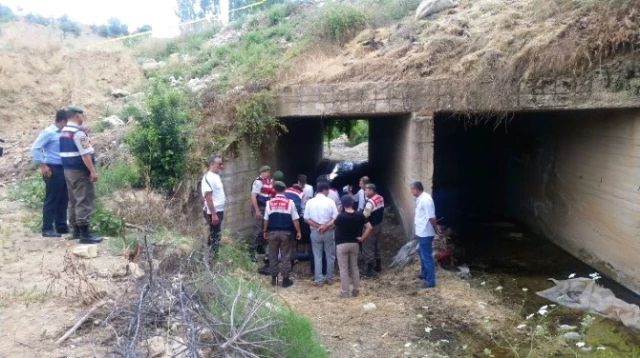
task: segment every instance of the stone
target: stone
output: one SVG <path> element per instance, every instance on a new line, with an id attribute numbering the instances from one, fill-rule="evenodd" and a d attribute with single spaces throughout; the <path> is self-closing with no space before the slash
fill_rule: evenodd
<path id="1" fill-rule="evenodd" d="M 102 119 L 102 122 L 108 123 L 111 127 L 117 127 L 124 126 L 125 124 L 125 122 L 117 116 L 115 115 L 113 115 Z"/>
<path id="2" fill-rule="evenodd" d="M 145 274 L 144 270 L 136 263 L 130 262 L 127 266 L 127 272 L 132 275 L 135 279 L 138 279 L 144 276 Z"/>
<path id="3" fill-rule="evenodd" d="M 571 331 L 572 332 L 567 332 L 562 335 L 562 337 L 564 340 L 571 341 L 578 341 L 581 339 L 581 335 L 579 333 Z"/>
<path id="4" fill-rule="evenodd" d="M 214 338 L 214 336 L 212 330 L 208 328 L 203 328 L 200 332 L 199 334 L 200 342 L 206 342 L 208 343 L 213 342 Z"/>
<path id="5" fill-rule="evenodd" d="M 195 78 L 188 80 L 187 87 L 194 93 L 201 91 L 207 88 L 207 84 L 202 79 L 196 78 Z"/>
<path id="6" fill-rule="evenodd" d="M 129 96 L 129 93 L 126 91 L 122 89 L 113 89 L 111 92 L 111 96 L 115 98 L 121 98 Z"/>
<path id="7" fill-rule="evenodd" d="M 373 303 L 368 303 L 363 305 L 363 308 L 365 312 L 371 312 L 376 310 L 377 308 L 375 304 Z"/>
<path id="8" fill-rule="evenodd" d="M 416 11 L 415 20 L 419 20 L 442 11 L 451 8 L 455 7 L 459 4 L 457 0 L 424 0 L 419 6 Z"/>
<path id="9" fill-rule="evenodd" d="M 96 245 L 79 245 L 75 247 L 74 247 L 73 251 L 72 251 L 74 255 L 84 258 L 94 258 L 98 256 L 98 246 Z"/>
<path id="10" fill-rule="evenodd" d="M 573 331 L 577 330 L 577 326 L 575 326 L 563 324 L 559 326 L 558 329 L 563 332 L 572 331 Z"/>
<path id="11" fill-rule="evenodd" d="M 126 103 L 140 103 L 144 101 L 146 97 L 145 93 L 143 92 L 139 92 L 127 96 L 123 98 L 123 101 Z"/>
<path id="12" fill-rule="evenodd" d="M 152 71 L 157 70 L 165 66 L 167 64 L 163 61 L 158 62 L 152 59 L 143 63 L 141 67 L 142 67 L 143 71 Z"/>
<path id="13" fill-rule="evenodd" d="M 152 358 L 161 357 L 165 355 L 166 351 L 166 343 L 164 337 L 160 336 L 155 336 L 146 340 L 146 344 L 148 348 L 148 357 Z"/>

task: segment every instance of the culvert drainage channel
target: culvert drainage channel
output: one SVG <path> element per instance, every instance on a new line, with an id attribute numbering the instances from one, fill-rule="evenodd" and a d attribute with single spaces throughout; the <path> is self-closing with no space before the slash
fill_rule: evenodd
<path id="1" fill-rule="evenodd" d="M 542 306 L 554 304 L 535 293 L 554 286 L 549 278 L 564 280 L 573 274 L 577 277 L 590 277 L 596 270 L 568 253 L 547 239 L 532 232 L 518 223 L 497 218 L 484 218 L 477 216 L 472 216 L 458 223 L 453 238 L 458 262 L 468 264 L 472 277 L 471 284 L 490 291 L 499 296 L 509 305 L 521 307 L 519 320 L 514 324 L 514 328 L 526 321 L 526 317 L 539 311 Z M 549 308 L 549 314 L 543 321 L 548 327 L 547 336 L 561 337 L 563 333 L 557 328 L 563 325 L 576 326 L 578 331 L 584 330 L 582 340 L 595 351 L 598 346 L 606 348 L 597 357 L 640 357 L 640 332 L 619 322 L 599 317 L 587 328 L 581 326 L 586 312 L 559 306 Z M 640 297 L 609 277 L 604 276 L 597 282 L 602 286 L 613 291 L 617 297 L 629 303 L 640 305 Z M 498 345 L 491 341 L 493 355 L 508 357 L 512 356 L 511 350 L 505 349 L 506 343 Z M 582 356 L 587 354 L 573 345 L 578 342 L 570 341 L 566 342 Z M 539 320 L 540 315 L 534 315 L 534 320 Z"/>

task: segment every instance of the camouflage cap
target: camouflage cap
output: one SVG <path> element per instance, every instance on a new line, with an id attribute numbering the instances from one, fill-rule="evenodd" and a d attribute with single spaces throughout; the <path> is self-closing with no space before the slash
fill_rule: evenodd
<path id="1" fill-rule="evenodd" d="M 78 106 L 74 105 L 69 105 L 66 109 L 67 112 L 70 112 L 83 114 L 84 112 L 82 108 Z"/>

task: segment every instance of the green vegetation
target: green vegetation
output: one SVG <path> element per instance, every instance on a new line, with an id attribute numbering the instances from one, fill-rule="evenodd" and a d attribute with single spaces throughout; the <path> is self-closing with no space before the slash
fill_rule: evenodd
<path id="1" fill-rule="evenodd" d="M 191 143 L 190 139 L 189 115 L 186 109 L 184 96 L 178 91 L 156 81 L 152 87 L 151 92 L 147 100 L 147 106 L 149 114 L 138 119 L 137 125 L 126 134 L 125 141 L 130 147 L 132 153 L 141 169 L 147 173 L 152 188 L 170 191 L 177 182 L 182 178 L 186 155 Z"/>
<path id="2" fill-rule="evenodd" d="M 97 29 L 98 35 L 104 37 L 117 37 L 129 35 L 128 26 L 122 23 L 119 19 L 115 18 L 110 18 L 107 24 L 100 25 Z"/>
<path id="3" fill-rule="evenodd" d="M 25 21 L 36 24 L 47 26 L 53 25 L 54 21 L 50 18 L 42 16 L 38 14 L 37 14 L 30 13 L 25 16 Z"/>
<path id="4" fill-rule="evenodd" d="M 5 22 L 15 21 L 17 18 L 12 9 L 7 6 L 0 4 L 0 23 L 7 23 Z"/>
<path id="5" fill-rule="evenodd" d="M 294 358 L 295 357 L 321 358 L 328 357 L 327 352 L 320 343 L 315 335 L 312 323 L 310 319 L 296 312 L 289 309 L 280 309 L 277 316 L 281 323 L 275 330 L 275 336 L 284 343 L 282 348 L 277 352 L 281 352 L 282 356 Z"/>
<path id="6" fill-rule="evenodd" d="M 329 120 L 325 121 L 324 134 L 325 139 L 328 143 L 343 134 L 347 134 L 348 144 L 352 147 L 367 141 L 369 136 L 369 125 L 367 120 Z"/>
<path id="7" fill-rule="evenodd" d="M 254 153 L 260 150 L 270 150 L 274 148 L 271 143 L 275 144 L 275 141 L 266 141 L 263 139 L 277 137 L 280 133 L 286 131 L 286 127 L 279 122 L 275 115 L 275 102 L 271 92 L 264 91 L 254 95 L 251 99 L 239 103 L 236 107 L 238 119 L 237 134 L 236 138 L 240 138 L 249 143 Z"/>
<path id="8" fill-rule="evenodd" d="M 69 33 L 75 35 L 73 36 L 77 37 L 81 35 L 81 29 L 78 23 L 77 23 L 73 21 L 66 14 L 57 19 L 58 26 L 63 32 L 63 36 L 65 36 Z"/>
<path id="9" fill-rule="evenodd" d="M 326 6 L 320 13 L 318 20 L 318 36 L 323 39 L 340 45 L 344 44 L 354 38 L 360 32 L 366 28 L 368 17 L 364 10 L 353 5 L 337 4 L 334 6 Z"/>

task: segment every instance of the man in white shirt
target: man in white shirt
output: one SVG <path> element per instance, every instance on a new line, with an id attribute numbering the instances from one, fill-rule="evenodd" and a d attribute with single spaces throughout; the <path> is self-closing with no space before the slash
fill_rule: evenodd
<path id="1" fill-rule="evenodd" d="M 224 215 L 224 207 L 226 198 L 222 181 L 219 173 L 223 166 L 223 158 L 217 155 L 212 155 L 209 160 L 209 170 L 204 176 L 201 183 L 201 191 L 204 202 L 203 212 L 206 220 L 209 226 L 209 233 L 208 244 L 212 251 L 216 259 L 219 248 L 221 236 L 221 226 Z"/>
<path id="2" fill-rule="evenodd" d="M 334 201 L 327 197 L 329 187 L 326 182 L 319 182 L 317 188 L 317 195 L 312 199 L 307 202 L 304 212 L 305 222 L 311 226 L 311 241 L 314 259 L 314 286 L 322 286 L 325 282 L 328 284 L 333 284 L 333 274 L 335 262 L 335 240 L 333 224 L 338 215 L 337 208 Z M 322 277 L 322 255 L 324 251 L 327 263 L 326 270 L 326 280 Z"/>
<path id="3" fill-rule="evenodd" d="M 415 216 L 414 218 L 415 232 L 419 245 L 418 250 L 421 262 L 421 277 L 425 280 L 422 286 L 424 288 L 430 288 L 435 287 L 435 268 L 432 253 L 432 243 L 436 234 L 440 235 L 441 231 L 437 224 L 434 201 L 430 195 L 424 191 L 423 183 L 416 181 L 410 185 L 411 192 L 416 198 Z"/>
<path id="4" fill-rule="evenodd" d="M 303 192 L 302 207 L 303 211 L 305 207 L 306 206 L 306 202 L 314 197 L 314 190 L 312 186 L 307 183 L 308 179 L 306 175 L 302 174 L 298 175 L 298 183 L 301 187 Z"/>
<path id="5" fill-rule="evenodd" d="M 364 208 L 367 200 L 366 201 L 365 191 L 366 185 L 370 183 L 370 178 L 366 176 L 362 176 L 359 181 L 359 185 L 360 189 L 355 195 L 353 193 L 353 199 L 357 204 L 357 211 L 363 212 Z"/>

